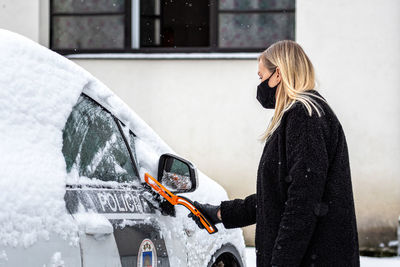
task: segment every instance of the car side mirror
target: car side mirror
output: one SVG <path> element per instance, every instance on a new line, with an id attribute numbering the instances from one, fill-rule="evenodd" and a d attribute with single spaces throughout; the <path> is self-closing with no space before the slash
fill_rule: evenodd
<path id="1" fill-rule="evenodd" d="M 192 163 L 186 160 L 175 155 L 169 154 L 168 153 L 160 156 L 159 162 L 158 173 L 158 181 L 173 193 L 180 193 L 191 192 L 197 189 L 198 185 L 198 181 L 197 170 Z"/>

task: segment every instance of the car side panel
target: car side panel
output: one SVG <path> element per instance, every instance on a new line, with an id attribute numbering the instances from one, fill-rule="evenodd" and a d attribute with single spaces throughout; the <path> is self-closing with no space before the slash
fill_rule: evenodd
<path id="1" fill-rule="evenodd" d="M 3 257 L 0 258 L 0 266 L 20 267 L 27 266 L 72 266 L 81 267 L 81 256 L 79 243 L 74 244 L 70 244 L 70 240 L 66 240 L 60 235 L 55 233 L 51 233 L 48 240 L 39 240 L 29 247 L 20 247 L 0 246 L 0 255 L 3 250 L 4 252 Z M 62 262 L 65 265 L 61 265 Z"/>

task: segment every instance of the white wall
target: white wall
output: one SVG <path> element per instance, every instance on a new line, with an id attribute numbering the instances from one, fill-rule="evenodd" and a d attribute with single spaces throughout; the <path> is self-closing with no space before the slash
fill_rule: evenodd
<path id="1" fill-rule="evenodd" d="M 0 28 L 4 28 L 21 34 L 26 36 L 35 41 L 39 41 L 39 0 L 0 0 Z"/>
<path id="2" fill-rule="evenodd" d="M 378 232 L 391 225 L 394 235 L 397 219 L 400 213 L 400 74 L 400 0 L 337 0 L 333 1 L 321 0 L 297 0 L 297 25 L 296 34 L 297 40 L 305 49 L 315 66 L 321 83 L 320 90 L 332 104 L 344 128 L 348 144 L 358 220 L 361 231 Z M 361 237 L 367 239 L 367 234 Z"/>

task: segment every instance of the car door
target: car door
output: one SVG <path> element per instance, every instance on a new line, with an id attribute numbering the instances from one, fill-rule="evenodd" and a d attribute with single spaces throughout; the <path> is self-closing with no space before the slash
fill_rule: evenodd
<path id="1" fill-rule="evenodd" d="M 73 215 L 80 227 L 80 241 L 82 261 L 82 266 L 169 266 L 167 250 L 159 228 L 154 218 L 155 208 L 149 199 L 144 197 L 144 190 L 140 183 L 134 153 L 133 144 L 122 131 L 122 123 L 109 112 L 89 97 L 83 94 L 79 98 L 68 119 L 63 132 L 63 152 L 68 173 L 65 200 L 68 211 Z M 133 133 L 128 138 L 135 138 Z"/>

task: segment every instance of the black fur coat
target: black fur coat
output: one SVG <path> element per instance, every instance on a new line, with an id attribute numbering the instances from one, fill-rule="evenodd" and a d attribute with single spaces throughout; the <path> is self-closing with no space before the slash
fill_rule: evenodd
<path id="1" fill-rule="evenodd" d="M 284 115 L 280 124 L 271 137 L 266 143 L 259 163 L 256 193 L 245 198 L 221 202 L 221 215 L 223 224 L 227 228 L 241 227 L 256 223 L 256 245 L 257 267 L 274 266 L 291 266 L 333 267 L 360 266 L 358 236 L 349 161 L 346 139 L 341 125 L 331 108 L 320 99 L 316 99 L 325 112 L 319 118 L 314 109 L 311 118 L 302 102 L 296 102 Z M 314 94 L 321 96 L 316 90 L 310 90 Z"/>

